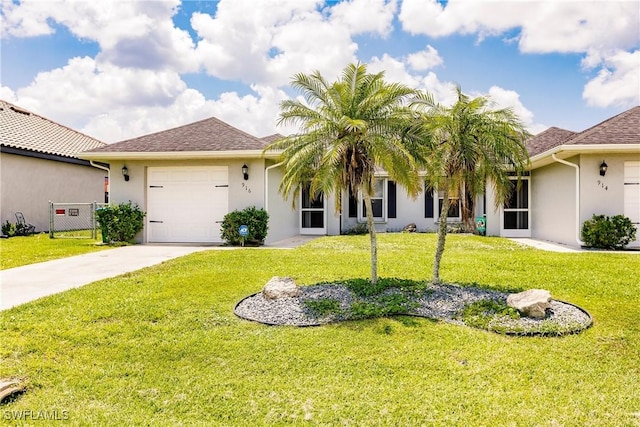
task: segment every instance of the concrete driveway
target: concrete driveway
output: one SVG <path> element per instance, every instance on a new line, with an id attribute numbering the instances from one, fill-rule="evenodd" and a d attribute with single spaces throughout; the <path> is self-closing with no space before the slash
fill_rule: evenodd
<path id="1" fill-rule="evenodd" d="M 211 248 L 198 246 L 168 246 L 132 245 L 39 263 L 0 271 L 0 310 L 2 310 L 40 298 L 100 280 L 161 263 L 168 260 Z"/>
<path id="2" fill-rule="evenodd" d="M 240 248 L 217 246 L 195 246 L 153 245 L 148 244 L 127 246 L 76 256 L 49 261 L 0 271 L 0 310 L 4 310 L 21 304 L 97 281 L 158 264 L 171 259 L 206 250 L 234 250 Z M 307 242 L 316 236 L 297 236 L 292 238 L 268 244 L 262 248 L 271 249 L 277 248 L 291 249 Z"/>

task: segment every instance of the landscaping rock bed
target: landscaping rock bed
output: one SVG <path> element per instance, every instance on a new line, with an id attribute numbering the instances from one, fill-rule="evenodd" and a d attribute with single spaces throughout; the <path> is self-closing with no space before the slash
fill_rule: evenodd
<path id="1" fill-rule="evenodd" d="M 466 324 L 460 315 L 466 306 L 479 301 L 487 300 L 506 304 L 508 293 L 474 287 L 465 287 L 445 284 L 439 285 L 431 285 L 425 290 L 404 290 L 393 288 L 373 297 L 359 297 L 346 286 L 339 284 L 323 284 L 311 286 L 301 286 L 298 297 L 288 297 L 272 300 L 266 299 L 261 292 L 247 297 L 239 302 L 234 309 L 236 315 L 245 319 L 271 325 L 314 326 L 354 319 L 351 310 L 353 302 L 373 302 L 382 295 L 402 294 L 408 300 L 408 309 L 404 315 L 418 316 L 458 324 Z M 584 310 L 571 304 L 556 300 L 551 300 L 551 307 L 544 318 L 538 319 L 523 317 L 515 318 L 497 315 L 489 319 L 487 329 L 498 333 L 521 335 L 562 335 L 579 332 L 591 326 L 592 322 L 591 316 Z M 336 301 L 340 308 L 322 315 L 309 307 L 308 301 L 322 301 L 324 300 Z"/>

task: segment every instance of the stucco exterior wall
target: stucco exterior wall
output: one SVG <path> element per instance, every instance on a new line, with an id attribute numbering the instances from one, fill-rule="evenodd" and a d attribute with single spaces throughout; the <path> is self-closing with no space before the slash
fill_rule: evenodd
<path id="1" fill-rule="evenodd" d="M 576 240 L 575 205 L 575 169 L 567 165 L 556 163 L 537 169 L 531 172 L 530 188 L 531 194 L 530 219 L 531 237 L 536 239 L 552 241 L 574 246 L 578 244 Z M 578 158 L 574 157 L 566 160 L 572 163 L 578 163 Z"/>
<path id="2" fill-rule="evenodd" d="M 283 175 L 283 171 L 280 165 L 267 170 L 268 178 L 267 193 L 265 196 L 267 200 L 267 211 L 269 215 L 269 230 L 267 239 L 267 243 L 288 238 L 299 234 L 299 208 L 293 209 L 291 197 L 285 201 L 278 190 Z M 275 164 L 271 161 L 267 161 L 266 165 L 267 169 Z M 297 202 L 296 206 L 300 205 Z"/>
<path id="3" fill-rule="evenodd" d="M 114 204 L 130 201 L 138 204 L 142 210 L 147 211 L 146 190 L 147 168 L 152 167 L 216 166 L 228 166 L 229 200 L 229 211 L 240 210 L 252 206 L 259 208 L 267 208 L 269 215 L 269 229 L 266 241 L 268 243 L 297 235 L 299 234 L 297 210 L 291 209 L 291 201 L 285 201 L 278 192 L 278 188 L 282 175 L 281 168 L 274 168 L 269 171 L 268 184 L 268 200 L 265 204 L 265 167 L 271 166 L 274 162 L 268 162 L 263 159 L 230 159 L 228 160 L 194 160 L 174 161 L 170 160 L 156 161 L 127 161 L 126 165 L 129 172 L 130 180 L 125 182 L 121 172 L 124 162 L 115 162 L 111 163 L 112 171 L 111 191 L 113 195 L 112 200 Z M 245 181 L 242 174 L 241 168 L 245 162 L 249 169 L 248 173 L 249 179 Z M 137 240 L 147 242 L 146 226 Z"/>
<path id="4" fill-rule="evenodd" d="M 16 223 L 15 212 L 20 210 L 24 214 L 26 221 L 36 226 L 36 231 L 49 231 L 49 201 L 57 202 L 78 203 L 104 202 L 104 178 L 108 175 L 107 171 L 92 167 L 5 153 L 0 153 L 0 219 L 3 224 L 6 220 Z"/>
<path id="5" fill-rule="evenodd" d="M 640 156 L 617 154 L 584 155 L 580 156 L 581 167 L 580 171 L 581 189 L 580 196 L 581 200 L 580 219 L 580 224 L 591 218 L 593 214 L 602 214 L 610 216 L 624 214 L 624 160 L 640 160 Z M 609 165 L 605 177 L 599 175 L 599 167 L 603 160 Z"/>

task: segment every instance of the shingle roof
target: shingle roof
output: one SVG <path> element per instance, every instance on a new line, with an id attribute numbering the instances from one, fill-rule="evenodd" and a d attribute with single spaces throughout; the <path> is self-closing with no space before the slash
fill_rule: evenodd
<path id="1" fill-rule="evenodd" d="M 108 146 L 88 151 L 93 153 L 130 152 L 142 153 L 161 152 L 187 152 L 210 151 L 257 150 L 263 150 L 266 144 L 263 140 L 242 131 L 212 116 L 212 118 L 207 119 L 178 127 L 107 145 Z"/>
<path id="2" fill-rule="evenodd" d="M 590 128 L 579 133 L 566 142 L 566 144 L 578 145 L 579 144 L 636 144 L 640 143 L 640 106 L 636 106 L 604 121 Z"/>
<path id="3" fill-rule="evenodd" d="M 284 137 L 284 136 L 278 133 L 275 134 L 263 137 L 260 139 L 263 141 L 267 144 L 269 144 L 275 141 Z"/>
<path id="4" fill-rule="evenodd" d="M 552 127 L 536 135 L 527 141 L 526 146 L 531 157 L 545 152 L 561 145 L 593 145 L 604 144 L 611 145 L 640 144 L 640 106 L 636 106 L 583 131 L 578 133 L 562 129 L 556 127 Z"/>
<path id="5" fill-rule="evenodd" d="M 529 139 L 526 144 L 527 150 L 530 156 L 538 154 L 560 145 L 575 135 L 577 134 L 571 131 L 562 129 L 555 127 L 551 127 Z"/>
<path id="6" fill-rule="evenodd" d="M 80 152 L 108 145 L 96 139 L 45 118 L 8 102 L 0 99 L 0 145 L 24 150 L 73 158 L 77 158 L 76 154 Z"/>

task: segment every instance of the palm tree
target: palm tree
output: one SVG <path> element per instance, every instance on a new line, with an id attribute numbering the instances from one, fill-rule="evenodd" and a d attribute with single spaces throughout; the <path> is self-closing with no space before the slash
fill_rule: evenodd
<path id="1" fill-rule="evenodd" d="M 440 283 L 439 271 L 441 259 L 445 249 L 447 226 L 447 216 L 450 206 L 450 195 L 457 199 L 460 204 L 463 220 L 468 224 L 473 218 L 473 209 L 472 202 L 476 196 L 484 193 L 488 182 L 494 187 L 496 209 L 506 201 L 512 189 L 510 177 L 515 173 L 519 179 L 529 161 L 525 140 L 529 135 L 521 121 L 511 109 L 496 109 L 488 97 L 482 96 L 471 98 L 461 92 L 461 88 L 457 86 L 457 101 L 449 108 L 436 103 L 430 94 L 422 93 L 412 102 L 412 106 L 423 112 L 420 122 L 423 130 L 427 136 L 424 140 L 433 154 L 426 162 L 428 188 L 442 191 L 443 202 L 440 214 L 438 228 L 438 239 L 433 268 L 433 283 Z"/>
<path id="2" fill-rule="evenodd" d="M 308 185 L 311 198 L 335 192 L 337 212 L 341 209 L 341 193 L 349 191 L 362 195 L 364 201 L 371 247 L 371 283 L 377 284 L 377 244 L 372 205 L 376 167 L 384 169 L 392 179 L 406 188 L 409 194 L 415 195 L 419 192 L 420 182 L 414 156 L 410 146 L 405 144 L 403 136 L 413 112 L 407 107 L 408 96 L 415 96 L 415 91 L 404 85 L 384 82 L 384 73 L 369 74 L 365 64 L 349 64 L 337 81 L 330 83 L 317 71 L 310 75 L 296 74 L 292 80 L 292 87 L 300 91 L 305 100 L 295 99 L 282 101 L 278 125 L 297 125 L 301 131 L 270 144 L 265 150 L 282 150 L 284 173 L 279 190 L 286 198 L 293 193 L 294 203 L 302 187 Z"/>

